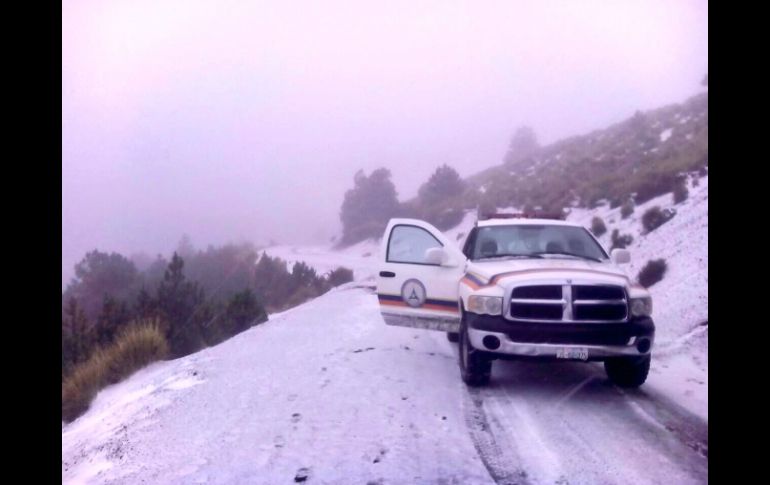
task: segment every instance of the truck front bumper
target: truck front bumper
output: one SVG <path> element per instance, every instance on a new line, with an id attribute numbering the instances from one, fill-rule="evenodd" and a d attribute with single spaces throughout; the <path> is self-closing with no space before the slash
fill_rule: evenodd
<path id="1" fill-rule="evenodd" d="M 570 323 L 558 322 L 550 323 L 516 322 L 497 317 L 467 313 L 468 333 L 470 342 L 474 348 L 501 355 L 541 358 L 561 358 L 572 355 L 581 355 L 587 360 L 602 360 L 613 357 L 646 355 L 650 353 L 654 339 L 655 328 L 651 317 L 634 318 L 627 322 L 607 324 L 599 323 Z"/>

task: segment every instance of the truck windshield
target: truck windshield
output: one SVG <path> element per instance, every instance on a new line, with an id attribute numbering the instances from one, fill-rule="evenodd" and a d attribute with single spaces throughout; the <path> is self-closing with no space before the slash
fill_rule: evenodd
<path id="1" fill-rule="evenodd" d="M 475 260 L 502 257 L 530 257 L 535 258 L 552 255 L 566 257 L 570 256 L 598 261 L 608 258 L 606 253 L 585 228 L 572 226 L 554 225 L 525 225 L 490 226 L 478 228 L 473 241 L 471 243 L 469 258 Z"/>

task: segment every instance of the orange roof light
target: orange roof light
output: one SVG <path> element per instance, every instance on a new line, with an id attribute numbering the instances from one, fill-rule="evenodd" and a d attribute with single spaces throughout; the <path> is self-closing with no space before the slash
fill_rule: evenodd
<path id="1" fill-rule="evenodd" d="M 479 216 L 479 220 L 500 219 L 547 219 L 564 220 L 564 214 L 552 213 L 490 213 Z"/>

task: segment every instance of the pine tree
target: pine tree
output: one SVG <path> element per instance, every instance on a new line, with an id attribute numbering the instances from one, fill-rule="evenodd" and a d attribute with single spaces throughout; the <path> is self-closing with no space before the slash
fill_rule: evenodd
<path id="1" fill-rule="evenodd" d="M 187 281 L 183 272 L 184 260 L 175 252 L 158 288 L 157 297 L 158 307 L 168 323 L 167 336 L 172 354 L 177 356 L 186 355 L 201 348 L 203 344 L 203 335 L 202 322 L 200 318 L 196 319 L 196 311 L 205 299 L 203 290 L 196 283 Z"/>
<path id="2" fill-rule="evenodd" d="M 535 132 L 530 126 L 521 126 L 516 131 L 512 137 L 508 150 L 505 156 L 505 163 L 510 165 L 530 157 L 536 153 L 540 148 Z"/>
<path id="3" fill-rule="evenodd" d="M 234 295 L 229 301 L 226 312 L 226 318 L 229 323 L 229 336 L 238 333 L 247 329 L 254 324 L 264 322 L 267 318 L 267 314 L 255 295 L 251 290 L 247 289 Z"/>
<path id="4" fill-rule="evenodd" d="M 340 216 L 343 226 L 342 244 L 351 244 L 370 237 L 380 237 L 385 228 L 388 221 L 398 213 L 399 207 L 395 186 L 390 179 L 391 175 L 390 170 L 383 168 L 376 169 L 367 177 L 364 172 L 359 170 L 354 177 L 354 188 L 346 192 L 341 209 Z"/>
<path id="5" fill-rule="evenodd" d="M 120 302 L 111 296 L 106 295 L 104 299 L 102 310 L 98 318 L 96 328 L 96 342 L 100 345 L 105 346 L 111 343 L 121 327 L 127 324 L 130 318 L 128 308 L 125 302 Z"/>
<path id="6" fill-rule="evenodd" d="M 421 201 L 424 206 L 431 206 L 435 204 L 440 203 L 462 194 L 465 188 L 465 184 L 456 170 L 445 164 L 436 169 L 427 182 L 422 185 L 418 191 L 418 195 Z"/>
<path id="7" fill-rule="evenodd" d="M 156 305 L 150 294 L 143 285 L 137 295 L 134 307 L 134 314 L 139 318 L 147 318 L 153 316 L 156 309 Z"/>
<path id="8" fill-rule="evenodd" d="M 66 304 L 63 323 L 63 333 L 68 334 L 67 343 L 69 346 L 65 353 L 70 356 L 70 360 L 67 364 L 67 366 L 85 361 L 89 356 L 92 350 L 94 341 L 93 334 L 89 328 L 88 321 L 83 310 L 79 305 L 77 299 L 71 297 Z"/>

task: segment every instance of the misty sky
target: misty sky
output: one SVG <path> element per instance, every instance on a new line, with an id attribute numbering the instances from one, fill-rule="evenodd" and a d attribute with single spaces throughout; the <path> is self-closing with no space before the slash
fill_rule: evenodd
<path id="1" fill-rule="evenodd" d="M 62 3 L 62 163 L 63 283 L 72 276 L 72 267 L 89 249 L 169 255 L 185 232 L 198 248 L 230 241 L 324 243 L 340 229 L 337 213 L 356 170 L 389 166 L 401 200 L 412 197 L 438 164 L 449 163 L 464 176 L 500 162 L 512 133 L 519 124 L 531 124 L 543 144 L 618 122 L 637 111 L 680 101 L 701 90 L 700 82 L 708 68 L 707 1 L 636 1 L 468 2 L 434 1 L 342 2 L 143 0 L 69 0 Z"/>

